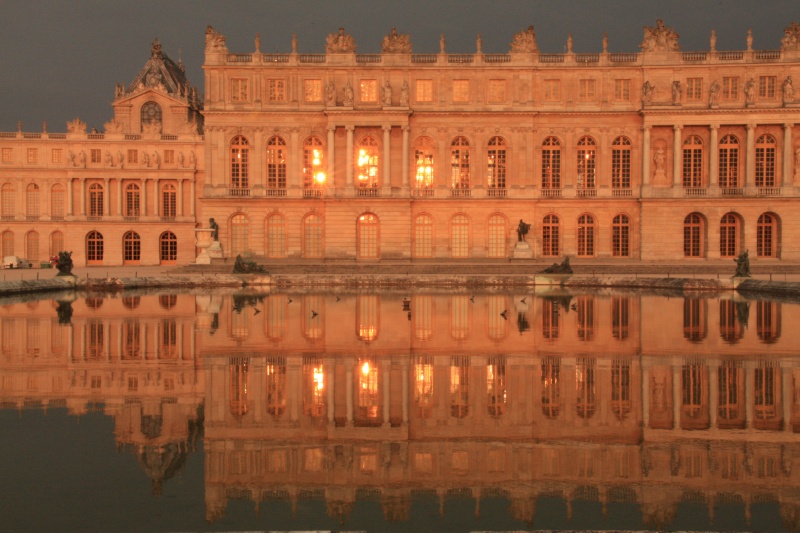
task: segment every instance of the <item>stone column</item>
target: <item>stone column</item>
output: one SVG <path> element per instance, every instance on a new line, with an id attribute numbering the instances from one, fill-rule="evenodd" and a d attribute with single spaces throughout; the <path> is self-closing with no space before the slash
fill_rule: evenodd
<path id="1" fill-rule="evenodd" d="M 67 215 L 74 215 L 74 209 L 73 186 L 73 182 L 72 178 L 68 178 L 67 181 Z M 51 218 L 53 214 L 51 211 Z"/>
<path id="2" fill-rule="evenodd" d="M 300 187 L 300 169 L 302 165 L 301 159 L 302 149 L 303 148 L 299 140 L 299 131 L 297 128 L 293 128 L 291 132 L 291 138 L 290 145 L 292 149 L 291 152 L 291 158 L 287 152 L 287 163 L 290 162 L 287 169 L 287 187 L 289 188 L 296 189 Z"/>
<path id="3" fill-rule="evenodd" d="M 184 215 L 183 185 L 184 179 L 177 179 L 177 187 L 176 210 L 177 216 L 181 217 Z"/>
<path id="4" fill-rule="evenodd" d="M 680 417 L 682 400 L 681 395 L 681 364 L 673 364 L 672 372 L 673 388 L 673 430 L 680 430 Z"/>
<path id="5" fill-rule="evenodd" d="M 110 216 L 110 186 L 109 188 L 110 183 L 110 179 L 105 177 L 103 181 L 104 185 L 103 206 L 103 212 L 104 216 Z"/>
<path id="6" fill-rule="evenodd" d="M 650 147 L 651 126 L 646 126 L 642 128 L 643 135 L 642 136 L 642 147 L 641 151 L 642 157 L 642 186 L 650 186 L 650 159 L 651 161 L 650 152 L 651 154 Z"/>
<path id="7" fill-rule="evenodd" d="M 718 177 L 719 171 L 718 162 L 719 164 L 718 151 L 719 146 L 718 137 L 719 124 L 713 124 L 709 126 L 710 130 L 709 168 L 709 187 L 717 187 L 719 182 Z"/>
<path id="8" fill-rule="evenodd" d="M 382 155 L 383 163 L 381 186 L 384 196 L 388 196 L 391 189 L 391 133 L 392 125 L 382 125 L 383 135 L 383 151 Z"/>
<path id="9" fill-rule="evenodd" d="M 196 196 L 195 181 L 193 178 L 190 182 L 190 193 L 191 197 L 189 207 L 190 205 L 190 215 L 194 218 L 195 212 L 195 200 Z"/>
<path id="10" fill-rule="evenodd" d="M 141 215 L 146 217 L 147 211 L 146 207 L 147 205 L 147 178 L 143 178 L 142 181 L 141 209 Z"/>
<path id="11" fill-rule="evenodd" d="M 123 203 L 124 187 L 123 180 L 119 178 L 118 183 L 118 189 L 116 197 L 116 201 L 117 215 L 122 216 L 123 214 Z"/>
<path id="12" fill-rule="evenodd" d="M 152 211 L 152 215 L 159 216 L 161 213 L 159 207 L 160 202 L 161 198 L 160 192 L 160 180 L 157 176 L 154 180 L 154 208 Z M 146 210 L 143 205 L 143 213 L 144 215 Z"/>
<path id="13" fill-rule="evenodd" d="M 331 187 L 333 186 L 334 180 L 334 173 L 335 169 L 334 164 L 335 160 L 334 156 L 335 152 L 335 132 L 336 126 L 330 125 L 327 129 L 327 148 L 326 152 L 327 160 L 327 180 Z"/>
<path id="14" fill-rule="evenodd" d="M 402 188 L 403 194 L 407 196 L 409 191 L 409 136 L 410 126 L 402 126 Z"/>
<path id="15" fill-rule="evenodd" d="M 345 363 L 346 365 L 346 381 L 345 385 L 346 389 L 346 426 L 353 426 L 353 368 L 354 362 L 352 358 L 348 358 Z"/>
<path id="16" fill-rule="evenodd" d="M 718 383 L 719 373 L 719 364 L 714 360 L 709 366 L 709 411 L 710 429 L 716 429 L 717 425 L 717 417 L 719 397 L 719 387 Z"/>
<path id="17" fill-rule="evenodd" d="M 793 179 L 792 172 L 793 161 L 792 144 L 792 130 L 793 124 L 789 123 L 784 124 L 783 155 L 783 171 L 781 179 L 776 181 L 775 187 L 780 187 L 786 185 L 787 183 L 791 184 Z"/>
<path id="18" fill-rule="evenodd" d="M 673 128 L 673 187 L 682 187 L 682 153 L 681 132 L 683 126 L 675 125 Z"/>
<path id="19" fill-rule="evenodd" d="M 348 196 L 352 196 L 354 193 L 353 154 L 353 146 L 354 126 L 348 125 L 346 128 L 347 137 L 346 138 L 346 182 L 345 186 Z"/>
<path id="20" fill-rule="evenodd" d="M 86 194 L 85 179 L 79 178 L 80 184 L 80 216 L 86 216 Z"/>
<path id="21" fill-rule="evenodd" d="M 755 124 L 747 124 L 746 145 L 746 154 L 745 181 L 743 186 L 746 187 L 755 185 L 755 140 L 754 136 Z"/>

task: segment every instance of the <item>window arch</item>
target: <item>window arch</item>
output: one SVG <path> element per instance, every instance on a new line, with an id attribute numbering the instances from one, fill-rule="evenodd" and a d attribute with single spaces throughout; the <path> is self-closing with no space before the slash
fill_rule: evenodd
<path id="1" fill-rule="evenodd" d="M 62 220 L 65 215 L 65 187 L 60 183 L 58 184 L 54 184 L 51 189 L 50 206 L 50 215 L 52 220 Z"/>
<path id="2" fill-rule="evenodd" d="M 159 244 L 160 262 L 163 264 L 172 264 L 177 261 L 177 239 L 175 234 L 169 231 L 166 231 L 159 236 Z"/>
<path id="3" fill-rule="evenodd" d="M 130 217 L 139 217 L 141 209 L 141 189 L 138 183 L 128 183 L 125 188 L 125 216 Z"/>
<path id="4" fill-rule="evenodd" d="M 64 236 L 62 232 L 58 230 L 51 232 L 50 239 L 50 256 L 58 256 L 59 252 L 65 251 L 64 240 Z"/>
<path id="5" fill-rule="evenodd" d="M 458 214 L 451 219 L 451 257 L 456 258 L 464 258 L 469 257 L 469 235 L 470 229 L 469 224 L 469 220 L 466 215 Z"/>
<path id="6" fill-rule="evenodd" d="M 162 124 L 162 111 L 160 105 L 155 102 L 151 101 L 142 105 L 140 112 L 141 122 L 141 128 L 143 132 L 147 124 Z"/>
<path id="7" fill-rule="evenodd" d="M 591 137 L 585 136 L 578 140 L 577 149 L 577 189 L 595 189 L 596 163 L 596 141 Z"/>
<path id="8" fill-rule="evenodd" d="M 542 144 L 542 189 L 561 189 L 560 179 L 561 167 L 561 144 L 558 138 L 550 136 L 545 139 Z"/>
<path id="9" fill-rule="evenodd" d="M 776 143 L 775 139 L 772 135 L 764 134 L 759 137 L 756 141 L 755 152 L 755 183 L 756 187 L 775 187 L 776 181 L 776 166 L 775 162 L 776 154 Z"/>
<path id="10" fill-rule="evenodd" d="M 618 136 L 612 143 L 612 189 L 629 189 L 631 186 L 631 148 L 632 144 L 629 138 L 622 136 Z"/>
<path id="11" fill-rule="evenodd" d="M 282 258 L 286 256 L 285 218 L 282 214 L 276 213 L 267 217 L 267 226 L 266 230 L 267 240 L 266 254 L 268 258 Z"/>
<path id="12" fill-rule="evenodd" d="M 723 137 L 719 144 L 718 158 L 719 186 L 722 188 L 737 188 L 739 183 L 738 177 L 739 173 L 739 142 L 736 136 L 728 134 Z"/>
<path id="13" fill-rule="evenodd" d="M 138 233 L 134 231 L 128 231 L 123 236 L 123 263 L 139 262 L 141 258 L 141 239 Z"/>
<path id="14" fill-rule="evenodd" d="M 13 220 L 15 216 L 15 189 L 13 184 L 9 183 L 4 183 L 0 189 L 0 215 L 3 220 Z"/>
<path id="15" fill-rule="evenodd" d="M 98 183 L 92 183 L 89 187 L 88 193 L 89 195 L 89 216 L 98 217 L 103 216 L 104 212 L 104 188 L 102 184 Z"/>
<path id="16" fill-rule="evenodd" d="M 357 148 L 357 167 L 356 186 L 360 189 L 373 189 L 378 187 L 379 175 L 379 167 L 378 144 L 376 140 L 369 136 L 365 136 L 359 142 Z"/>
<path id="17" fill-rule="evenodd" d="M 457 136 L 451 143 L 450 151 L 451 161 L 451 185 L 452 189 L 470 189 L 470 151 L 469 142 L 464 136 Z"/>
<path id="18" fill-rule="evenodd" d="M 283 138 L 279 136 L 272 136 L 267 143 L 267 185 L 268 189 L 286 189 L 286 184 L 287 169 L 286 160 L 286 144 Z"/>
<path id="19" fill-rule="evenodd" d="M 703 257 L 705 248 L 705 226 L 703 218 L 698 213 L 691 213 L 684 219 L 684 257 Z"/>
<path id="20" fill-rule="evenodd" d="M 506 172 L 507 144 L 505 139 L 496 135 L 489 140 L 487 150 L 487 187 L 490 189 L 505 189 L 506 185 Z"/>
<path id="21" fill-rule="evenodd" d="M 593 216 L 588 214 L 582 214 L 578 220 L 578 248 L 577 255 L 583 257 L 592 257 L 595 253 L 594 245 L 595 237 L 595 220 Z"/>
<path id="22" fill-rule="evenodd" d="M 303 235 L 303 257 L 310 258 L 319 258 L 323 256 L 323 227 L 322 218 L 316 214 L 310 214 L 303 219 L 302 231 Z"/>
<path id="23" fill-rule="evenodd" d="M 324 157 L 325 155 L 322 141 L 314 136 L 310 136 L 304 141 L 303 148 L 303 189 L 311 189 L 323 185 L 326 179 L 324 164 Z"/>
<path id="24" fill-rule="evenodd" d="M 103 235 L 95 230 L 88 233 L 86 238 L 87 262 L 92 263 L 98 263 L 103 261 L 104 251 L 104 242 Z"/>
<path id="25" fill-rule="evenodd" d="M 161 216 L 167 218 L 174 218 L 177 214 L 177 192 L 175 184 L 171 183 L 165 183 L 161 190 Z"/>
<path id="26" fill-rule="evenodd" d="M 357 257 L 361 259 L 377 259 L 379 256 L 379 221 L 377 216 L 371 213 L 364 213 L 357 218 Z"/>
<path id="27" fill-rule="evenodd" d="M 230 173 L 230 187 L 238 189 L 244 189 L 249 188 L 249 142 L 244 136 L 237 136 L 232 139 L 230 146 L 230 160 L 231 164 Z"/>
<path id="28" fill-rule="evenodd" d="M 1 241 L 2 249 L 3 256 L 16 255 L 14 250 L 15 246 L 14 239 L 14 234 L 11 230 L 7 230 L 2 233 L 1 237 Z"/>
<path id="29" fill-rule="evenodd" d="M 558 216 L 552 214 L 544 216 L 542 230 L 542 244 L 543 248 L 542 255 L 550 257 L 559 255 L 559 229 L 560 225 Z"/>
<path id="30" fill-rule="evenodd" d="M 35 264 L 39 262 L 40 255 L 39 248 L 39 235 L 37 231 L 33 230 L 27 232 L 26 237 L 25 256 L 28 261 Z"/>
<path id="31" fill-rule="evenodd" d="M 26 188 L 26 213 L 27 217 L 36 218 L 40 217 L 40 186 L 34 183 L 30 183 Z"/>
<path id="32" fill-rule="evenodd" d="M 488 257 L 493 258 L 499 258 L 506 257 L 507 253 L 507 245 L 506 241 L 507 229 L 507 224 L 506 217 L 500 214 L 494 214 L 489 217 L 487 227 L 487 241 Z"/>
<path id="33" fill-rule="evenodd" d="M 235 257 L 239 255 L 249 255 L 249 220 L 246 215 L 240 213 L 232 216 L 230 220 L 230 239 L 231 257 Z"/>
<path id="34" fill-rule="evenodd" d="M 682 177 L 683 187 L 688 188 L 698 188 L 703 186 L 703 146 L 701 138 L 695 135 L 691 135 L 684 140 L 683 149 L 683 158 Z"/>
<path id="35" fill-rule="evenodd" d="M 433 257 L 433 220 L 431 216 L 427 214 L 420 214 L 415 218 L 414 231 L 414 257 L 423 258 L 429 258 Z"/>
<path id="36" fill-rule="evenodd" d="M 777 217 L 771 213 L 762 213 L 757 220 L 757 257 L 778 257 L 779 230 Z"/>
<path id="37" fill-rule="evenodd" d="M 630 231 L 630 220 L 628 216 L 623 214 L 621 214 L 614 217 L 612 225 L 612 255 L 615 257 L 629 257 L 630 251 L 630 245 L 629 241 Z"/>
<path id="38" fill-rule="evenodd" d="M 429 137 L 423 136 L 416 139 L 414 156 L 415 176 L 414 187 L 419 190 L 430 189 L 434 186 L 434 141 Z"/>
<path id="39" fill-rule="evenodd" d="M 740 222 L 738 217 L 732 213 L 728 213 L 722 216 L 720 223 L 720 256 L 724 258 L 737 257 L 739 248 L 738 239 L 741 233 L 739 226 Z"/>

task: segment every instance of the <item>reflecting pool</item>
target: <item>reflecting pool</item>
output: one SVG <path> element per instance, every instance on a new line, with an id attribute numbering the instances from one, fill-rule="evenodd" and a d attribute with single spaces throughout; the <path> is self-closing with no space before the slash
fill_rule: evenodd
<path id="1" fill-rule="evenodd" d="M 736 295 L 618 292 L 530 292 L 250 292 L 242 291 L 58 295 L 56 300 L 9 301 L 0 311 L 0 530 L 138 531 L 237 530 L 486 531 L 537 529 L 800 530 L 800 308 L 796 302 L 749 299 Z"/>

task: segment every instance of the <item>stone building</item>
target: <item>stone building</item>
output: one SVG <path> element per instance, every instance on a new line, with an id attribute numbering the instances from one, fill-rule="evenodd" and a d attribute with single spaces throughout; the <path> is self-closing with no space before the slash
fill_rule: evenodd
<path id="1" fill-rule="evenodd" d="M 263 53 L 257 36 L 252 53 L 229 52 L 224 36 L 210 27 L 206 30 L 204 103 L 182 72 L 154 43 L 151 59 L 130 87 L 117 87 L 113 118 L 102 133 L 87 133 L 79 119 L 69 124 L 69 134 L 1 133 L 2 252 L 39 259 L 60 249 L 67 231 L 79 238 L 70 243 L 77 264 L 191 263 L 195 256 L 193 228 L 215 218 L 224 256 L 245 255 L 261 260 L 486 259 L 572 257 L 592 259 L 659 261 L 729 259 L 746 250 L 758 262 L 800 259 L 797 210 L 792 207 L 800 192 L 800 103 L 795 100 L 792 78 L 800 76 L 800 25 L 787 26 L 779 50 L 754 50 L 748 34 L 745 50 L 719 51 L 712 31 L 708 51 L 681 52 L 678 35 L 661 21 L 645 29 L 640 53 L 611 53 L 605 37 L 601 53 L 575 53 L 570 36 L 564 54 L 541 53 L 532 26 L 514 35 L 507 54 L 484 54 L 479 36 L 474 54 L 448 54 L 444 35 L 438 53 L 413 53 L 410 36 L 392 29 L 383 40 L 381 54 L 358 54 L 355 39 L 342 28 L 327 37 L 325 54 L 299 54 L 295 38 L 290 53 Z M 531 224 L 524 243 L 518 245 L 518 221 Z"/>

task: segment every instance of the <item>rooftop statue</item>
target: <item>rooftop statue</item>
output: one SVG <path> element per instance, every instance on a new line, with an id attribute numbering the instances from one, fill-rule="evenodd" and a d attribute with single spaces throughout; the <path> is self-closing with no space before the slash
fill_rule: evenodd
<path id="1" fill-rule="evenodd" d="M 538 48 L 533 24 L 526 29 L 515 34 L 510 45 L 511 46 L 510 51 L 513 53 L 533 53 L 538 52 Z"/>
<path id="2" fill-rule="evenodd" d="M 339 33 L 333 33 L 329 34 L 326 40 L 326 53 L 330 54 L 355 53 L 357 48 L 353 37 L 345 32 L 344 28 L 339 27 Z"/>
<path id="3" fill-rule="evenodd" d="M 398 34 L 397 30 L 393 27 L 390 33 L 384 37 L 381 45 L 382 47 L 382 53 L 387 54 L 408 54 L 412 53 L 412 46 L 410 42 L 410 34 Z"/>
<path id="4" fill-rule="evenodd" d="M 665 26 L 662 19 L 658 19 L 655 27 L 644 27 L 644 38 L 640 46 L 641 50 L 645 52 L 679 51 L 680 49 L 678 42 L 679 35 L 670 28 Z"/>
<path id="5" fill-rule="evenodd" d="M 212 26 L 208 25 L 206 30 L 205 43 L 205 48 L 206 52 L 211 51 L 227 51 L 226 41 L 226 37 L 219 32 L 215 31 Z"/>
<path id="6" fill-rule="evenodd" d="M 784 35 L 781 39 L 781 50 L 785 51 L 788 50 L 795 51 L 800 50 L 800 24 L 792 21 L 791 25 L 784 29 Z"/>
<path id="7" fill-rule="evenodd" d="M 72 121 L 67 122 L 67 131 L 70 133 L 85 133 L 87 124 L 78 118 L 77 118 Z"/>

